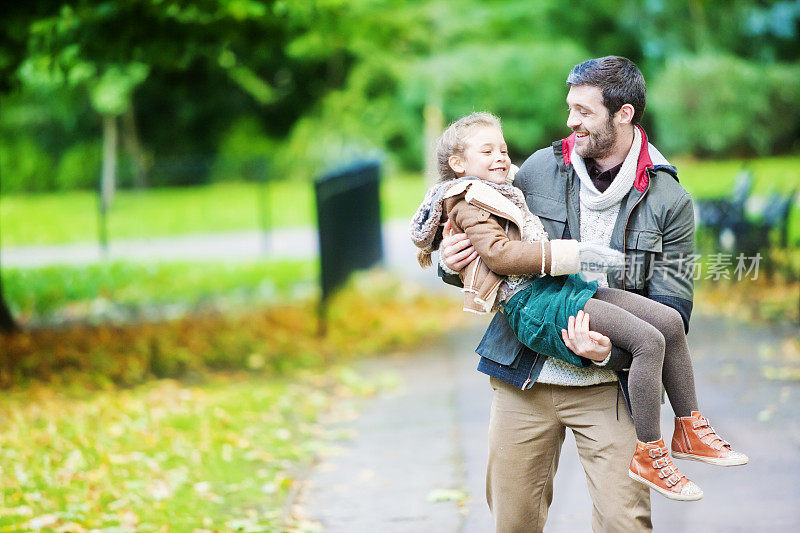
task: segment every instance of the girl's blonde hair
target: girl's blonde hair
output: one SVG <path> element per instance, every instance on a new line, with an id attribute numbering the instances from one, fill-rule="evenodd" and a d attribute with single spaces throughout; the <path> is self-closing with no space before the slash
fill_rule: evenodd
<path id="1" fill-rule="evenodd" d="M 448 162 L 451 155 L 462 156 L 466 148 L 466 138 L 476 126 L 487 126 L 502 129 L 499 117 L 487 112 L 475 112 L 458 120 L 450 125 L 443 133 L 437 142 L 435 153 L 437 169 L 439 174 L 439 182 L 451 180 L 458 177 Z"/>

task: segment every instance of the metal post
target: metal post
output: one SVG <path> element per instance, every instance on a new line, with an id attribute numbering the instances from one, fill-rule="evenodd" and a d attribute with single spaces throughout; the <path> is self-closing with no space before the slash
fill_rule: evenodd
<path id="1" fill-rule="evenodd" d="M 100 251 L 102 256 L 107 259 L 109 255 L 107 220 L 107 213 L 108 209 L 102 189 L 102 182 L 97 191 L 98 199 L 98 235 Z"/>
<path id="2" fill-rule="evenodd" d="M 267 170 L 265 162 L 261 159 L 254 162 L 254 168 L 258 185 L 258 213 L 259 223 L 262 234 L 262 250 L 265 255 L 270 251 L 270 229 L 271 223 L 270 219 L 269 198 L 269 182 Z"/>

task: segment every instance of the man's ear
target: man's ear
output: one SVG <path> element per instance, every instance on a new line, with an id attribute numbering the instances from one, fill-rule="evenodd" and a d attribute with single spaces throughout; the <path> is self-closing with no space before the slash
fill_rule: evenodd
<path id="1" fill-rule="evenodd" d="M 451 155 L 448 159 L 448 164 L 453 170 L 456 174 L 460 174 L 465 172 L 465 168 L 462 161 L 459 157 L 455 155 Z"/>
<path id="2" fill-rule="evenodd" d="M 634 107 L 630 104 L 624 104 L 617 113 L 619 118 L 619 124 L 622 125 L 631 124 L 635 113 Z"/>

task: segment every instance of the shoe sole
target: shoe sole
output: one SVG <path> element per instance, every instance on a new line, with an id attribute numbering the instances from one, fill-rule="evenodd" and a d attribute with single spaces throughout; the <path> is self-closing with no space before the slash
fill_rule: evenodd
<path id="1" fill-rule="evenodd" d="M 691 460 L 705 463 L 718 466 L 740 466 L 748 463 L 749 458 L 745 457 L 744 459 L 733 459 L 706 457 L 688 453 L 671 451 L 673 458 L 678 459 Z"/>
<path id="2" fill-rule="evenodd" d="M 669 491 L 653 483 L 629 470 L 628 475 L 630 478 L 646 485 L 655 490 L 667 498 L 672 500 L 681 501 L 696 501 L 701 499 L 704 494 L 701 489 L 700 494 L 688 495 L 683 495 Z"/>

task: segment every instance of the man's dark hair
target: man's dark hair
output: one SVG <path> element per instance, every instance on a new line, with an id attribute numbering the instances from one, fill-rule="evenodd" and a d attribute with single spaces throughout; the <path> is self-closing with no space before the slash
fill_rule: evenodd
<path id="1" fill-rule="evenodd" d="M 644 112 L 646 101 L 646 88 L 644 79 L 638 67 L 629 59 L 619 56 L 607 56 L 588 60 L 573 67 L 568 76 L 566 82 L 568 86 L 584 85 L 597 87 L 601 90 L 605 107 L 609 110 L 609 114 L 613 115 L 625 104 L 631 104 L 634 109 L 632 124 L 638 124 Z"/>

